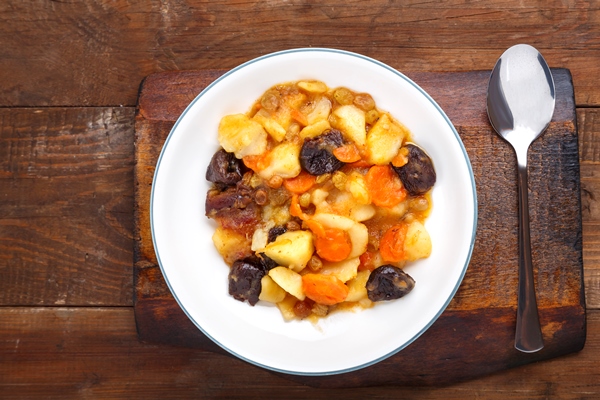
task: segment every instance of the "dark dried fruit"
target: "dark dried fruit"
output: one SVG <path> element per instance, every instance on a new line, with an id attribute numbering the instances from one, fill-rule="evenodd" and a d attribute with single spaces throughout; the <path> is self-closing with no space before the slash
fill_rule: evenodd
<path id="1" fill-rule="evenodd" d="M 260 258 L 260 261 L 267 272 L 274 268 L 278 266 L 278 264 L 264 253 L 259 253 L 258 257 Z"/>
<path id="2" fill-rule="evenodd" d="M 241 180 L 246 169 L 241 160 L 237 159 L 233 153 L 228 153 L 223 149 L 221 149 L 215 153 L 212 158 L 206 172 L 206 179 L 211 182 L 218 184 L 227 185 L 227 186 L 236 184 L 237 182 Z"/>
<path id="3" fill-rule="evenodd" d="M 283 226 L 277 226 L 272 228 L 271 228 L 268 233 L 268 243 L 274 242 L 276 238 L 287 231 L 287 228 Z"/>
<path id="4" fill-rule="evenodd" d="M 403 167 L 393 167 L 400 178 L 409 194 L 415 196 L 425 193 L 432 188 L 436 181 L 436 173 L 431 159 L 422 149 L 415 145 L 411 144 L 405 146 L 408 150 L 408 161 Z"/>
<path id="5" fill-rule="evenodd" d="M 312 175 L 318 176 L 324 174 L 333 172 L 346 165 L 340 161 L 333 155 L 333 151 L 344 144 L 341 132 L 332 129 L 314 138 L 305 140 L 300 153 L 300 164 L 306 171 Z"/>
<path id="6" fill-rule="evenodd" d="M 256 256 L 251 256 L 234 262 L 230 270 L 229 277 L 229 294 L 233 296 L 236 300 L 242 301 L 246 301 L 253 306 L 258 302 L 260 293 L 262 289 L 261 280 L 267 272 L 260 258 Z"/>
<path id="7" fill-rule="evenodd" d="M 372 271 L 367 281 L 366 286 L 368 297 L 371 301 L 384 301 L 398 299 L 408 294 L 414 287 L 415 283 L 414 279 L 407 274 L 401 269 L 388 264 L 380 266 Z"/>

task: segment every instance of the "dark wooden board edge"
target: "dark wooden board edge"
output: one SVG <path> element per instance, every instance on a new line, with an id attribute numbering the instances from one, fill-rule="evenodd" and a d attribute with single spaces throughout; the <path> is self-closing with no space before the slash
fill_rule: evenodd
<path id="1" fill-rule="evenodd" d="M 515 366 L 559 356 L 581 350 L 585 343 L 585 301 L 583 289 L 581 289 L 579 304 L 571 307 L 540 309 L 540 316 L 551 322 L 551 330 L 543 333 L 547 346 L 540 352 L 528 356 L 505 345 L 512 342 L 514 332 L 501 324 L 514 319 L 516 311 L 512 308 L 493 308 L 464 311 L 456 310 L 446 310 L 432 327 L 419 339 L 401 352 L 375 365 L 350 373 L 320 377 L 283 375 L 293 380 L 313 386 L 331 387 L 344 386 L 362 386 L 391 384 L 400 385 L 438 385 L 472 378 Z M 134 306 L 139 337 L 143 341 L 179 346 L 193 347 L 228 354 L 199 331 L 181 310 L 168 291 L 156 262 L 148 252 L 144 253 L 139 246 L 139 238 L 142 234 L 142 230 L 137 230 L 134 257 Z M 136 115 L 136 169 L 137 165 L 137 145 L 143 134 L 138 135 L 138 128 L 146 120 L 162 121 L 168 130 L 181 111 L 177 109 L 161 110 L 155 109 L 156 114 L 147 115 L 139 113 L 139 103 Z M 493 344 L 481 342 L 476 333 L 477 323 L 483 319 L 492 318 L 493 323 L 504 329 L 502 340 L 495 339 Z M 438 351 L 436 364 L 428 369 L 429 373 L 424 373 L 422 363 L 425 347 L 418 345 L 426 339 L 428 343 L 443 343 L 438 347 L 428 345 L 429 351 Z M 449 339 L 443 332 L 458 322 L 466 328 L 458 335 L 454 346 L 447 346 Z M 162 73 L 146 78 L 140 87 L 140 102 L 153 102 L 151 97 L 144 98 L 144 85 L 166 78 Z M 206 74 L 208 82 L 221 75 L 225 71 L 217 70 Z M 138 188 L 138 170 L 136 176 L 136 195 L 149 193 Z M 139 229 L 138 219 L 140 213 L 136 196 L 136 228 Z M 459 349 L 459 353 L 443 353 L 450 349 Z M 489 354 L 502 355 L 493 360 L 489 360 Z M 418 360 L 413 371 L 406 367 Z M 415 74 L 427 79 L 428 74 Z M 404 365 L 399 373 L 397 365 Z M 581 272 L 581 285 L 583 285 L 583 272 Z M 579 263 L 583 269 L 582 255 Z M 183 78 L 178 84 L 186 84 Z M 148 282 L 149 274 L 154 277 Z M 581 251 L 581 237 L 578 241 Z M 145 296 L 143 286 L 147 289 Z"/>
<path id="2" fill-rule="evenodd" d="M 540 309 L 540 319 L 545 322 L 543 330 L 545 346 L 540 352 L 528 354 L 517 351 L 513 346 L 516 308 L 493 308 L 473 310 L 446 310 L 428 330 L 414 342 L 403 350 L 376 364 L 351 372 L 325 376 L 305 376 L 275 372 L 280 376 L 301 383 L 316 387 L 355 387 L 380 385 L 437 386 L 460 382 L 518 366 L 549 359 L 580 351 L 584 347 L 586 335 L 585 309 L 579 306 Z M 188 318 L 168 292 L 163 295 L 141 300 L 135 308 L 135 313 L 140 340 L 150 343 L 201 349 L 222 354 L 229 354 L 201 332 Z M 150 280 L 162 278 L 158 266 L 146 266 L 138 275 Z M 487 332 L 495 332 L 491 337 Z M 480 321 L 486 321 L 484 327 Z"/>

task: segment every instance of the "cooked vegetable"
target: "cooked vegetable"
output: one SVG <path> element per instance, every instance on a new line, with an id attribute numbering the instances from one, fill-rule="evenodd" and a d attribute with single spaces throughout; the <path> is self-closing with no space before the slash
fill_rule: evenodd
<path id="1" fill-rule="evenodd" d="M 430 235 L 421 222 L 414 220 L 408 227 L 406 232 L 404 245 L 405 259 L 411 261 L 423 258 L 427 258 L 431 254 L 432 246 Z"/>
<path id="2" fill-rule="evenodd" d="M 311 274 L 302 275 L 302 286 L 305 295 L 309 298 L 320 304 L 327 305 L 333 305 L 341 302 L 345 300 L 348 294 L 349 289 L 343 282 L 333 275 Z"/>
<path id="3" fill-rule="evenodd" d="M 388 114 L 383 114 L 368 132 L 366 141 L 369 156 L 369 160 L 372 164 L 381 165 L 385 165 L 391 162 L 398 152 L 406 135 L 406 129 L 394 120 L 390 118 Z"/>
<path id="4" fill-rule="evenodd" d="M 370 168 L 365 177 L 366 184 L 372 199 L 373 204 L 382 207 L 392 207 L 403 201 L 406 197 L 407 194 L 401 181 L 389 165 L 385 165 L 381 166 L 375 165 Z"/>
<path id="5" fill-rule="evenodd" d="M 284 187 L 290 192 L 296 194 L 301 194 L 306 192 L 314 185 L 316 181 L 316 177 L 313 175 L 311 175 L 305 171 L 301 171 L 299 175 L 293 178 L 287 179 L 283 181 Z"/>
<path id="6" fill-rule="evenodd" d="M 430 158 L 421 148 L 413 144 L 407 144 L 408 153 L 407 156 L 408 160 L 406 164 L 400 167 L 393 167 L 404 185 L 409 194 L 414 195 L 424 194 L 432 188 L 436 181 L 436 173 Z"/>
<path id="7" fill-rule="evenodd" d="M 273 303 L 277 303 L 281 301 L 285 298 L 286 294 L 285 290 L 280 287 L 269 275 L 264 275 L 261 280 L 261 291 L 259 296 L 259 300 L 265 301 Z"/>
<path id="8" fill-rule="evenodd" d="M 388 264 L 379 267 L 372 271 L 366 284 L 366 288 L 368 297 L 371 301 L 386 301 L 400 298 L 408 294 L 414 288 L 415 280 L 399 268 Z"/>
<path id="9" fill-rule="evenodd" d="M 262 154 L 267 149 L 267 134 L 261 125 L 257 122 L 252 120 L 243 114 L 235 114 L 223 117 L 219 125 L 218 132 L 218 138 L 221 145 L 226 151 L 235 153 L 237 158 L 241 158 L 245 156 Z"/>
<path id="10" fill-rule="evenodd" d="M 407 234 L 407 225 L 403 223 L 390 227 L 386 232 L 385 232 L 380 241 L 379 250 L 380 248 L 380 253 L 384 261 L 389 262 L 397 262 L 405 260 L 406 257 L 405 252 L 405 241 Z"/>
<path id="11" fill-rule="evenodd" d="M 278 236 L 274 242 L 270 243 L 265 247 L 264 252 L 268 257 L 275 261 L 278 265 L 288 267 L 296 271 L 301 271 L 306 265 L 312 256 L 314 251 L 313 240 L 313 236 L 310 231 L 299 230 L 297 231 L 288 231 Z"/>
<path id="12" fill-rule="evenodd" d="M 335 262 L 345 260 L 352 250 L 352 244 L 348 234 L 345 230 L 330 228 L 326 228 L 323 235 L 316 236 L 314 242 L 317 254 L 323 259 Z"/>
<path id="13" fill-rule="evenodd" d="M 305 296 L 303 289 L 302 276 L 290 269 L 282 266 L 279 266 L 269 271 L 269 275 L 273 280 L 276 283 L 284 290 L 295 297 L 300 300 L 304 300 Z"/>

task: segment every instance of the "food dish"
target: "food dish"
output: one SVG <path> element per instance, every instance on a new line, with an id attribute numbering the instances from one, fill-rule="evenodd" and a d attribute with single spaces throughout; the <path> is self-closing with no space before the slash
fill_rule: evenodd
<path id="1" fill-rule="evenodd" d="M 342 373 L 366 367 L 400 351 L 422 334 L 444 310 L 457 290 L 466 271 L 474 243 L 477 217 L 475 184 L 468 157 L 457 133 L 441 109 L 427 94 L 408 78 L 386 65 L 358 54 L 329 49 L 296 49 L 263 56 L 232 70 L 207 87 L 186 109 L 171 131 L 159 158 L 153 184 L 150 212 L 153 242 L 163 275 L 176 300 L 194 324 L 217 344 L 241 359 L 274 371 L 303 375 L 324 375 Z M 344 86 L 372 94 L 379 106 L 394 115 L 410 129 L 416 142 L 425 147 L 435 163 L 438 179 L 432 194 L 433 208 L 427 223 L 434 249 L 430 257 L 406 269 L 423 289 L 406 297 L 406 301 L 386 304 L 357 313 L 338 313 L 315 325 L 307 321 L 284 322 L 276 307 L 251 308 L 227 295 L 227 268 L 213 246 L 211 238 L 214 227 L 204 215 L 204 200 L 209 184 L 204 178 L 206 167 L 218 146 L 215 133 L 222 116 L 245 111 L 267 88 L 277 83 L 301 79 L 319 79 L 331 86 Z M 215 263 L 224 264 L 222 269 L 215 268 Z"/>
<path id="2" fill-rule="evenodd" d="M 432 251 L 430 237 L 423 223 L 431 209 L 429 194 L 436 178 L 434 165 L 424 149 L 415 144 L 409 130 L 385 110 L 378 109 L 369 93 L 356 93 L 346 87 L 330 88 L 323 81 L 283 82 L 267 90 L 245 114 L 226 115 L 222 118 L 218 130 L 219 149 L 212 158 L 205 177 L 213 183 L 205 202 L 205 214 L 218 224 L 212 239 L 217 249 L 231 269 L 229 273 L 229 294 L 254 306 L 260 301 L 276 304 L 285 320 L 327 318 L 332 312 L 372 307 L 382 301 L 393 301 L 410 294 L 416 282 L 403 271 L 407 264 L 428 257 Z"/>

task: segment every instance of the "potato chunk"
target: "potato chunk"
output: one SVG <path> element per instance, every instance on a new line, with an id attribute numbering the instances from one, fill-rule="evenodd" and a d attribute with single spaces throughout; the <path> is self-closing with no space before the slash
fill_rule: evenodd
<path id="1" fill-rule="evenodd" d="M 299 300 L 304 300 L 305 296 L 304 292 L 302 288 L 302 276 L 288 268 L 280 266 L 281 267 L 276 267 L 270 270 L 268 274 L 275 283 L 284 290 L 295 297 Z"/>
<path id="2" fill-rule="evenodd" d="M 265 275 L 261 280 L 261 291 L 259 296 L 259 300 L 265 301 L 273 303 L 279 303 L 284 299 L 286 295 L 286 291 L 279 286 L 269 275 Z"/>
<path id="3" fill-rule="evenodd" d="M 367 147 L 369 155 L 369 161 L 374 164 L 381 165 L 385 165 L 392 161 L 398 152 L 407 133 L 406 128 L 402 126 L 397 122 L 391 119 L 388 114 L 383 114 L 375 124 L 369 131 L 366 140 Z"/>
<path id="4" fill-rule="evenodd" d="M 296 177 L 300 173 L 301 169 L 299 158 L 301 146 L 290 142 L 283 142 L 273 149 L 270 154 L 270 163 L 266 168 L 259 172 L 260 177 L 267 181 L 276 175 L 277 175 L 284 179 Z"/>
<path id="5" fill-rule="evenodd" d="M 322 93 L 326 92 L 328 88 L 326 84 L 320 81 L 301 81 L 296 85 L 302 89 L 308 92 L 313 93 Z"/>
<path id="6" fill-rule="evenodd" d="M 404 247 L 405 254 L 408 261 L 412 261 L 423 258 L 428 258 L 432 250 L 432 245 L 430 236 L 423 224 L 421 222 L 414 220 L 408 227 Z"/>
<path id="7" fill-rule="evenodd" d="M 318 272 L 324 275 L 333 275 L 341 281 L 345 283 L 350 280 L 356 277 L 357 273 L 357 269 L 360 263 L 360 261 L 358 257 L 338 262 L 330 262 L 324 263 L 323 268 Z"/>
<path id="8" fill-rule="evenodd" d="M 251 247 L 250 249 L 251 242 L 244 235 L 229 229 L 225 229 L 219 226 L 215 231 L 212 237 L 213 243 L 215 247 L 224 260 L 228 265 L 232 265 L 236 260 L 252 254 Z"/>
<path id="9" fill-rule="evenodd" d="M 298 272 L 305 268 L 312 256 L 314 251 L 313 238 L 312 232 L 301 230 L 295 231 L 288 231 L 277 237 L 275 241 L 268 244 L 264 250 L 265 254 L 279 265 L 288 267 L 293 270 Z"/>
<path id="10" fill-rule="evenodd" d="M 346 301 L 351 302 L 356 302 L 361 300 L 367 298 L 366 284 L 370 274 L 370 271 L 367 270 L 358 272 L 355 278 L 347 282 L 349 290 L 348 296 L 346 297 Z"/>
<path id="11" fill-rule="evenodd" d="M 345 137 L 355 143 L 360 148 L 364 148 L 366 144 L 366 131 L 365 112 L 354 105 L 346 105 L 337 108 L 332 114 L 336 117 L 335 122 L 335 127 L 341 130 Z"/>
<path id="12" fill-rule="evenodd" d="M 267 132 L 275 141 L 280 142 L 284 139 L 286 134 L 286 130 L 276 121 L 271 118 L 269 114 L 266 110 L 259 110 L 252 119 L 260 123 Z"/>
<path id="13" fill-rule="evenodd" d="M 267 149 L 267 133 L 259 123 L 242 114 L 234 114 L 223 117 L 220 122 L 218 129 L 218 140 L 222 147 L 228 152 L 234 153 L 236 157 L 240 159 L 245 156 L 262 154 Z"/>

